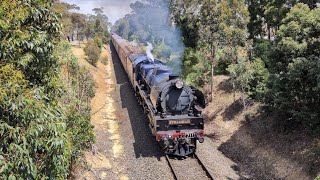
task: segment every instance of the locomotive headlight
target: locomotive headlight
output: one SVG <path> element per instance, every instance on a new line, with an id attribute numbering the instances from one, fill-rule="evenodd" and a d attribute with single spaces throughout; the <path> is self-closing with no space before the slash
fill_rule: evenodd
<path id="1" fill-rule="evenodd" d="M 176 81 L 176 82 L 175 86 L 176 84 L 176 88 L 181 89 L 183 88 L 184 84 L 184 82 L 180 80 Z"/>

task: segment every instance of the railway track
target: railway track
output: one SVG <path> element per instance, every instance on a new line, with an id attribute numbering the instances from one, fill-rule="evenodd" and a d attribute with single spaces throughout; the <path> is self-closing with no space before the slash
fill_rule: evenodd
<path id="1" fill-rule="evenodd" d="M 181 160 L 177 159 L 173 159 L 167 155 L 166 154 L 166 159 L 175 180 L 190 179 L 208 179 L 212 180 L 214 179 L 213 177 L 205 166 L 196 154 L 195 153 L 193 157 L 189 157 L 186 159 Z"/>

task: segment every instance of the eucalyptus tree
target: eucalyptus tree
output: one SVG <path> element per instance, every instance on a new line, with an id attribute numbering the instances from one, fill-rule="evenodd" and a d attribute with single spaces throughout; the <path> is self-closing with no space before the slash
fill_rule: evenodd
<path id="1" fill-rule="evenodd" d="M 293 7 L 283 20 L 278 33 L 275 44 L 275 52 L 271 67 L 272 77 L 271 81 L 272 83 L 269 102 L 274 108 L 281 110 L 282 115 L 288 119 L 290 123 L 300 123 L 306 126 L 317 127 L 320 123 L 319 119 L 320 115 L 319 109 L 320 101 L 320 46 L 319 34 L 320 34 L 320 8 L 310 9 L 307 4 L 299 3 Z"/>
<path id="2" fill-rule="evenodd" d="M 88 100 L 93 94 L 93 82 L 89 83 L 88 72 L 84 73 L 77 71 L 76 57 L 70 57 L 72 53 L 69 46 L 63 44 L 61 49 L 56 47 L 61 45 L 60 36 L 61 24 L 59 12 L 63 9 L 53 5 L 56 0 L 13 0 L 0 2 L 0 121 L 0 177 L 4 179 L 67 179 L 73 163 L 81 154 L 82 150 L 90 148 L 94 137 L 90 120 L 90 110 Z M 68 94 L 61 79 L 61 65 L 70 65 L 72 80 L 68 83 L 74 86 L 70 89 L 86 92 L 86 95 L 80 97 L 73 95 L 67 98 Z M 74 84 L 80 83 L 87 88 L 76 88 Z"/>
<path id="3" fill-rule="evenodd" d="M 200 21 L 199 23 L 200 17 L 200 11 L 202 2 L 200 2 L 196 0 L 173 0 L 171 3 L 171 17 L 173 22 L 179 27 L 182 32 L 182 35 L 183 41 L 186 47 L 195 48 L 197 48 L 199 44 L 199 29 Z"/>
<path id="4" fill-rule="evenodd" d="M 54 58 L 53 53 L 54 47 L 60 35 L 60 28 L 58 14 L 50 10 L 53 0 L 46 1 L 42 0 L 28 1 L 13 0 L 0 2 L 0 116 L 0 176 L 5 178 L 14 179 L 18 178 L 29 179 L 62 179 L 67 177 L 69 169 L 70 157 L 70 145 L 67 138 L 65 121 L 66 119 L 58 103 L 59 94 L 61 94 L 61 89 L 59 85 L 59 76 L 60 70 L 58 61 Z"/>
<path id="5" fill-rule="evenodd" d="M 246 47 L 246 42 L 248 34 L 247 31 L 247 25 L 249 21 L 249 14 L 244 0 L 238 1 L 230 1 L 224 0 L 220 1 L 216 0 L 204 0 L 200 12 L 201 16 L 199 29 L 200 39 L 201 45 L 207 53 L 206 52 L 206 56 L 211 64 L 211 76 L 213 77 L 214 72 L 214 68 L 221 60 L 222 62 L 221 54 L 229 53 L 228 59 L 231 59 L 231 62 L 227 62 L 227 64 L 236 63 L 239 55 L 243 55 L 239 50 Z M 211 80 L 211 91 L 213 88 L 213 80 Z"/>

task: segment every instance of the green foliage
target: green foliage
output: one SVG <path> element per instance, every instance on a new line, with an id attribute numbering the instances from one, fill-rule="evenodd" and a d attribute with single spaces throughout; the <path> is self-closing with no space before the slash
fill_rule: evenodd
<path id="1" fill-rule="evenodd" d="M 182 71 L 182 76 L 186 79 L 187 83 L 188 83 L 197 87 L 201 87 L 202 86 L 210 81 L 210 71 L 211 67 L 210 63 L 206 59 L 201 52 L 202 51 L 197 51 L 191 48 L 186 48 L 183 58 Z"/>
<path id="2" fill-rule="evenodd" d="M 118 20 L 113 27 L 112 31 L 116 33 L 125 39 L 145 44 L 148 42 L 153 44 L 154 49 L 155 57 L 163 62 L 180 60 L 183 53 L 184 47 L 181 40 L 180 31 L 178 28 L 175 28 L 168 23 L 170 12 L 169 5 L 170 7 L 170 0 L 148 0 L 144 1 L 138 1 L 130 5 L 133 11 L 132 13 L 127 15 L 123 18 Z M 178 63 L 172 62 L 168 64 L 182 64 Z"/>
<path id="3" fill-rule="evenodd" d="M 174 19 L 181 29 L 183 41 L 186 47 L 197 48 L 199 43 L 200 38 L 199 33 L 199 21 L 200 17 L 201 17 L 199 13 L 193 13 L 199 10 L 199 1 L 191 0 L 185 0 L 183 1 L 175 0 L 171 2 L 171 11 L 173 19 Z"/>
<path id="4" fill-rule="evenodd" d="M 90 107 L 90 99 L 95 95 L 94 86 L 95 86 L 92 75 L 90 73 L 87 69 L 83 67 L 79 67 L 76 57 L 73 54 L 70 46 L 67 42 L 63 42 L 59 44 L 56 50 L 57 59 L 59 59 L 65 71 L 62 75 L 63 83 L 65 88 L 65 92 L 60 101 L 65 107 L 66 122 L 68 137 L 70 138 L 72 163 L 77 160 L 78 157 L 82 155 L 83 150 L 87 150 L 91 148 L 91 145 L 94 141 L 93 127 L 90 123 L 91 110 Z"/>
<path id="5" fill-rule="evenodd" d="M 227 71 L 228 66 L 234 63 L 234 62 L 238 55 L 238 53 L 234 47 L 226 46 L 221 46 L 216 50 L 215 57 L 215 61 L 214 73 L 217 74 L 228 74 Z"/>
<path id="6" fill-rule="evenodd" d="M 27 1 L 25 4 L 16 0 L 0 4 L 0 11 L 5 10 L 0 23 L 0 58 L 3 63 L 11 63 L 24 73 L 26 79 L 30 81 L 30 83 L 42 86 L 46 85 L 55 79 L 55 74 L 57 74 L 59 67 L 55 60 L 51 55 L 60 30 L 59 21 L 57 14 L 47 10 L 53 2 L 52 0 L 45 2 L 38 0 L 33 3 Z M 46 91 L 52 91 L 49 87 Z"/>
<path id="7" fill-rule="evenodd" d="M 284 116 L 290 119 L 290 123 L 297 123 L 311 127 L 315 127 L 320 124 L 320 112 L 319 110 L 320 100 L 319 96 L 320 92 L 320 80 L 319 76 L 320 70 L 319 66 L 320 58 L 320 42 L 318 37 L 320 32 L 320 9 L 317 8 L 312 10 L 305 4 L 299 3 L 291 9 L 291 10 L 283 21 L 277 36 L 275 52 L 274 53 L 270 68 L 273 73 L 271 81 L 272 86 L 270 94 L 272 95 L 268 102 L 274 107 L 282 112 Z"/>
<path id="8" fill-rule="evenodd" d="M 51 8 L 55 11 L 62 14 L 61 22 L 63 27 L 62 31 L 64 36 L 74 37 L 75 36 L 77 40 L 83 40 L 85 36 L 86 39 L 93 38 L 98 35 L 103 38 L 108 38 L 109 34 L 108 30 L 111 24 L 108 21 L 108 17 L 103 14 L 103 8 L 94 8 L 95 15 L 87 15 L 79 13 L 74 12 L 73 10 L 77 10 L 81 9 L 76 5 L 73 5 L 59 1 L 55 1 L 54 6 Z"/>
<path id="9" fill-rule="evenodd" d="M 227 69 L 229 72 L 232 80 L 238 90 L 243 92 L 247 94 L 250 97 L 257 100 L 263 101 L 266 94 L 268 90 L 267 85 L 269 77 L 269 73 L 264 63 L 261 59 L 256 59 L 252 62 L 248 61 L 244 61 L 244 59 L 239 59 L 238 63 L 236 64 L 231 64 Z"/>
<path id="10" fill-rule="evenodd" d="M 320 2 L 319 0 L 277 0 L 263 1 L 251 0 L 247 0 L 246 4 L 247 3 L 250 14 L 250 21 L 248 27 L 251 39 L 260 39 L 267 35 L 270 41 L 272 35 L 277 32 L 282 23 L 281 21 L 285 18 L 287 14 L 293 6 L 300 2 L 307 4 L 311 8 L 316 8 L 316 4 Z"/>
<path id="11" fill-rule="evenodd" d="M 157 44 L 154 50 L 153 48 L 153 53 L 155 57 L 161 59 L 159 58 L 168 59 L 166 60 L 170 59 L 171 51 L 168 46 L 164 43 L 163 42 L 161 43 L 158 45 Z"/>
<path id="12" fill-rule="evenodd" d="M 248 7 L 248 9 L 250 13 L 250 21 L 248 24 L 248 29 L 250 34 L 250 38 L 253 39 L 256 37 L 262 37 L 264 36 L 263 31 L 263 26 L 262 28 L 264 13 L 264 8 L 266 4 L 266 1 L 259 1 L 253 0 L 249 0 L 247 1 Z"/>
<path id="13" fill-rule="evenodd" d="M 59 20 L 57 14 L 48 10 L 54 1 L 43 1 L 39 0 L 31 2 L 27 1 L 23 3 L 14 0 L 12 1 L 6 1 L 0 4 L 0 12 L 2 12 L 2 17 L 0 21 L 0 58 L 1 62 L 0 69 L 0 132 L 1 140 L 0 161 L 0 176 L 5 177 L 29 179 L 41 179 L 45 178 L 58 179 L 63 179 L 67 177 L 71 158 L 70 151 L 70 146 L 66 131 L 66 118 L 61 108 L 58 104 L 59 89 L 60 89 L 58 76 L 60 68 L 59 64 L 52 54 L 59 35 Z"/>
<path id="14" fill-rule="evenodd" d="M 238 56 L 246 56 L 243 54 L 238 54 L 239 51 L 244 51 L 248 49 L 247 38 L 247 25 L 249 21 L 249 13 L 246 4 L 244 0 L 238 1 L 228 1 L 206 0 L 202 1 L 188 0 L 175 0 L 171 2 L 171 15 L 182 31 L 184 44 L 188 47 L 185 51 L 182 64 L 183 76 L 194 85 L 202 86 L 209 82 L 211 73 L 214 74 L 227 74 L 227 68 L 230 64 L 236 63 Z"/>
<path id="15" fill-rule="evenodd" d="M 248 93 L 250 87 L 249 84 L 250 80 L 254 79 L 253 78 L 252 75 L 253 73 L 251 68 L 250 67 L 250 62 L 246 61 L 244 58 L 240 58 L 242 59 L 239 59 L 237 64 L 231 64 L 227 69 L 230 74 L 230 76 L 237 89 L 243 92 L 247 92 Z"/>
<path id="16" fill-rule="evenodd" d="M 103 44 L 109 44 L 110 38 L 111 36 L 109 32 L 107 31 L 106 30 L 103 34 L 102 39 Z"/>
<path id="17" fill-rule="evenodd" d="M 8 177 L 11 175 L 22 178 L 36 179 L 47 178 L 59 179 L 66 178 L 70 161 L 69 145 L 66 133 L 65 117 L 60 108 L 56 103 L 48 101 L 48 98 L 44 92 L 43 88 L 38 88 L 32 89 L 28 88 L 28 81 L 25 80 L 21 71 L 15 70 L 14 65 L 7 65 L 0 68 L 0 113 L 0 145 L 0 164 L 1 168 L 0 173 L 1 177 Z"/>
<path id="18" fill-rule="evenodd" d="M 253 47 L 253 57 L 251 58 L 260 58 L 264 61 L 266 65 L 271 65 L 271 60 L 273 51 L 272 50 L 272 46 L 271 42 L 267 40 L 258 39 L 256 40 L 255 41 Z"/>
<path id="19" fill-rule="evenodd" d="M 57 46 L 60 29 L 58 15 L 50 9 L 53 2 L 40 0 L 23 2 L 14 0 L 0 3 L 0 11 L 1 15 L 0 26 L 0 135 L 0 177 L 7 179 L 66 179 L 73 161 L 80 155 L 80 151 L 88 148 L 93 141 L 92 127 L 90 123 L 90 113 L 89 98 L 94 95 L 92 78 L 87 71 L 79 70 L 76 59 L 70 56 L 72 53 L 68 45 L 64 44 Z M 69 66 L 68 77 L 74 77 L 66 85 L 64 79 L 59 76 L 64 66 Z M 78 110 L 76 114 L 74 109 Z"/>
<path id="20" fill-rule="evenodd" d="M 265 95 L 268 91 L 268 86 L 267 88 L 269 77 L 270 75 L 268 70 L 265 65 L 264 61 L 263 61 L 260 59 L 255 59 L 252 63 L 251 61 L 250 68 L 251 78 L 248 85 L 249 85 L 248 94 L 254 99 L 259 100 L 263 102 L 265 97 Z"/>
<path id="21" fill-rule="evenodd" d="M 93 40 L 90 40 L 86 43 L 86 47 L 84 49 L 86 56 L 87 54 L 88 62 L 91 64 L 95 66 L 96 66 L 96 64 L 100 57 L 101 49 L 100 49 L 98 44 L 94 41 Z"/>
<path id="22" fill-rule="evenodd" d="M 129 39 L 129 23 L 128 21 L 124 19 L 121 19 L 117 21 L 113 27 L 113 31 L 114 31 L 125 39 Z"/>
<path id="23" fill-rule="evenodd" d="M 98 36 L 97 35 L 93 38 L 95 39 L 93 39 L 97 46 L 101 49 L 103 45 L 103 43 L 102 39 Z"/>

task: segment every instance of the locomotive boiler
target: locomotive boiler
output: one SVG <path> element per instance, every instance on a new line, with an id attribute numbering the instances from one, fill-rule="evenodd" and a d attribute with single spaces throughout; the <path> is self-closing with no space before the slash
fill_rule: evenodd
<path id="1" fill-rule="evenodd" d="M 196 152 L 197 141 L 201 143 L 204 141 L 204 122 L 201 113 L 202 108 L 205 106 L 205 99 L 203 93 L 195 88 L 188 85 L 176 75 L 173 72 L 171 68 L 167 66 L 159 60 L 150 60 L 142 49 L 134 45 L 126 40 L 115 34 L 112 34 L 111 41 L 114 46 L 122 64 L 134 89 L 138 101 L 143 108 L 149 119 L 149 126 L 153 134 L 167 155 L 168 154 L 180 156 L 185 156 Z"/>

